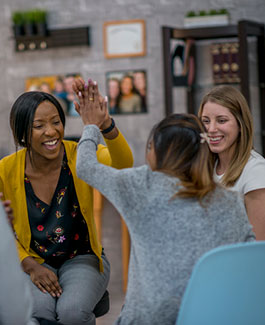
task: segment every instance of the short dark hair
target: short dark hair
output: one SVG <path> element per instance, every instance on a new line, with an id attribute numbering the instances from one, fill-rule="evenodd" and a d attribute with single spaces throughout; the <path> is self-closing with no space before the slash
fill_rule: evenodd
<path id="1" fill-rule="evenodd" d="M 59 114 L 62 123 L 65 128 L 65 115 L 63 110 L 60 104 L 56 98 L 50 94 L 44 92 L 38 91 L 30 91 L 26 92 L 19 96 L 13 105 L 10 114 L 10 126 L 12 130 L 16 149 L 20 146 L 25 147 L 30 151 L 30 143 L 32 132 L 33 121 L 36 110 L 42 102 L 47 101 L 53 104 L 56 108 Z"/>

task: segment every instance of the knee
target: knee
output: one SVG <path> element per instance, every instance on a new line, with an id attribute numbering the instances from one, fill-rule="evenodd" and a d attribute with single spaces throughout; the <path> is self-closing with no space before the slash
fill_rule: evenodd
<path id="1" fill-rule="evenodd" d="M 54 298 L 52 297 L 47 293 L 45 295 L 44 293 L 42 299 L 37 299 L 36 296 L 33 300 L 32 298 L 32 317 L 37 318 L 42 318 L 50 320 L 56 320 L 55 303 L 56 303 Z"/>
<path id="2" fill-rule="evenodd" d="M 62 304 L 58 304 L 57 302 L 57 313 L 58 321 L 63 324 L 67 325 L 74 324 L 95 324 L 95 316 L 92 310 L 89 310 L 89 308 L 84 308 L 84 306 L 78 305 L 76 304 L 72 301 L 70 305 Z"/>

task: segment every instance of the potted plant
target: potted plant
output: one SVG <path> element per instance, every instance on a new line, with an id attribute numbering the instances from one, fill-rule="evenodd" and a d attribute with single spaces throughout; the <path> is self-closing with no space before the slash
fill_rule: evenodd
<path id="1" fill-rule="evenodd" d="M 24 22 L 25 20 L 24 26 L 25 30 L 25 34 L 29 36 L 36 34 L 36 30 L 34 14 L 34 10 L 29 10 L 24 12 Z"/>
<path id="2" fill-rule="evenodd" d="M 12 13 L 13 30 L 14 34 L 15 37 L 24 35 L 24 17 L 23 13 L 19 11 L 16 11 Z"/>
<path id="3" fill-rule="evenodd" d="M 202 10 L 198 12 L 193 11 L 189 11 L 186 15 L 185 19 L 184 20 L 184 26 L 187 27 L 198 27 L 211 26 L 215 26 L 228 25 L 229 23 L 229 14 L 227 9 L 212 9 L 208 11 Z"/>
<path id="4" fill-rule="evenodd" d="M 43 36 L 47 35 L 47 11 L 39 9 L 35 9 L 34 12 L 34 20 L 36 28 L 36 33 Z"/>

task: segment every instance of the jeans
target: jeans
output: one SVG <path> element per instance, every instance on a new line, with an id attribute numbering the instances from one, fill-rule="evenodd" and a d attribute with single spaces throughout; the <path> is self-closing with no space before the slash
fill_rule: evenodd
<path id="1" fill-rule="evenodd" d="M 63 291 L 59 298 L 54 298 L 48 293 L 41 292 L 32 282 L 29 275 L 26 274 L 26 278 L 29 283 L 31 291 L 33 303 L 33 318 L 42 318 L 54 321 L 56 320 L 65 325 L 77 325 L 81 324 L 86 325 L 96 325 L 95 317 L 93 310 L 96 305 L 103 295 L 106 290 L 109 281 L 110 271 L 110 265 L 105 255 L 102 255 L 103 264 L 105 272 L 99 273 L 99 262 L 97 256 L 90 254 L 86 255 L 79 255 L 67 261 L 58 269 L 56 269 L 44 263 L 42 265 L 52 270 L 57 276 Z"/>

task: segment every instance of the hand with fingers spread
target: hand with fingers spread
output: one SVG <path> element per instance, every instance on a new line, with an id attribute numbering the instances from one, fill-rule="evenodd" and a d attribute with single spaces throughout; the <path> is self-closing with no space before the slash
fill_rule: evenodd
<path id="1" fill-rule="evenodd" d="M 104 126 L 105 122 L 109 119 L 107 105 L 107 100 L 101 101 L 101 96 L 98 91 L 98 87 L 96 82 L 89 81 L 87 88 L 85 85 L 83 92 L 79 90 L 77 95 L 79 100 L 79 104 L 75 103 L 76 110 L 80 115 L 85 125 L 90 124 L 94 124 L 101 128 Z"/>
<path id="2" fill-rule="evenodd" d="M 57 298 L 62 294 L 62 289 L 59 284 L 58 279 L 55 273 L 49 269 L 44 266 L 41 265 L 37 262 L 31 257 L 27 257 L 22 261 L 21 265 L 24 271 L 29 274 L 32 281 L 39 289 L 41 291 L 44 293 L 49 293 L 52 297 Z"/>
<path id="3" fill-rule="evenodd" d="M 89 84 L 90 85 L 93 85 L 93 81 L 90 79 L 88 80 L 88 86 L 86 84 L 85 86 L 85 82 L 82 78 L 78 77 L 80 78 L 76 78 L 75 82 L 73 84 L 73 89 L 75 92 L 79 100 L 80 100 L 80 97 L 84 98 L 85 96 L 85 91 L 89 90 L 88 89 Z M 101 129 L 104 130 L 109 128 L 112 122 L 111 118 L 109 115 L 109 114 L 108 110 L 107 110 L 104 123 L 101 125 Z M 101 109 L 103 109 L 103 105 L 107 105 L 107 97 L 103 97 L 98 90 L 98 99 L 101 106 Z M 76 102 L 74 103 L 75 105 L 76 110 L 80 115 L 80 104 Z M 95 98 L 91 96 L 89 100 L 93 100 Z M 114 134 L 117 135 L 117 132 Z"/>
<path id="4" fill-rule="evenodd" d="M 79 92 L 80 92 L 84 95 L 85 86 L 85 82 L 81 77 L 77 77 L 79 78 L 76 78 L 72 85 L 72 87 L 76 95 L 78 96 Z"/>
<path id="5" fill-rule="evenodd" d="M 85 94 L 86 89 L 87 91 L 88 86 L 86 85 L 84 80 L 80 77 L 79 77 L 77 78 L 76 78 L 72 86 L 73 89 L 77 97 L 81 96 L 81 94 L 84 98 Z M 105 100 L 105 99 L 98 91 L 99 101 L 99 102 L 102 106 Z M 75 106 L 78 113 L 79 111 L 79 103 L 75 102 Z M 93 83 L 94 82 L 90 79 L 88 79 L 88 85 L 92 85 Z M 93 100 L 93 97 L 89 97 L 92 98 Z"/>

